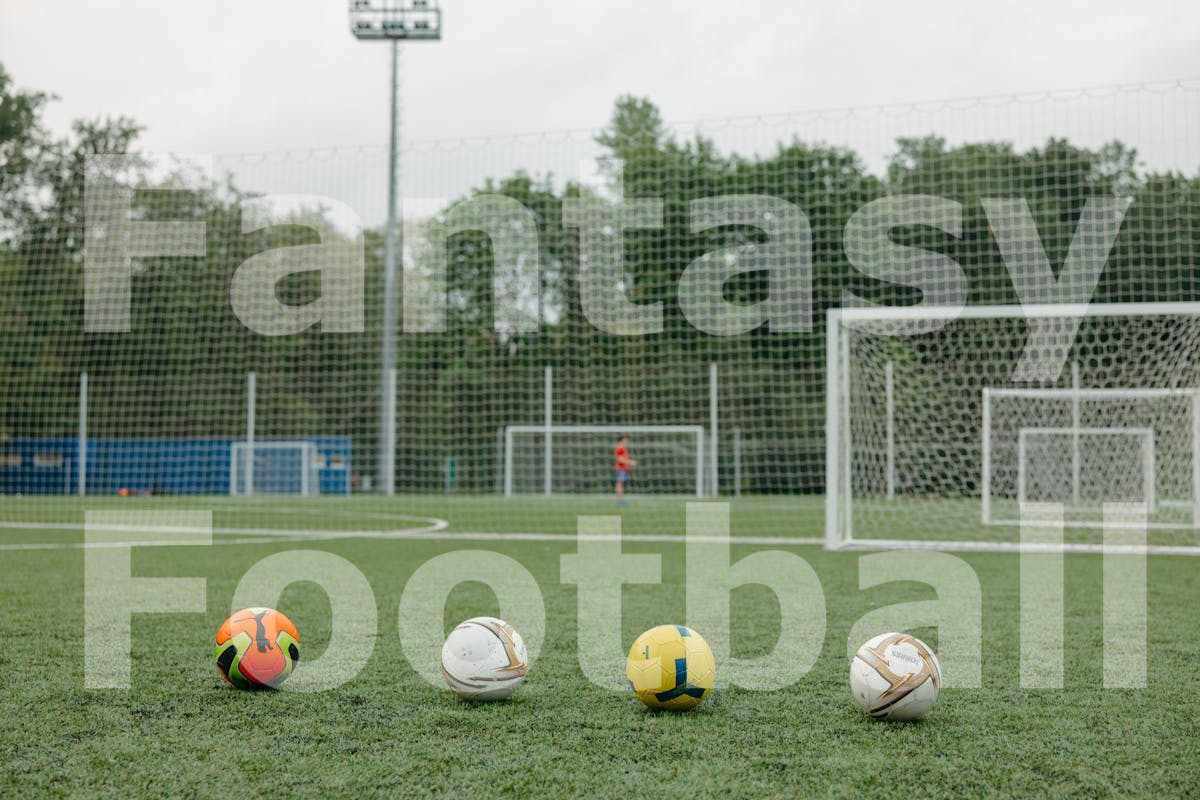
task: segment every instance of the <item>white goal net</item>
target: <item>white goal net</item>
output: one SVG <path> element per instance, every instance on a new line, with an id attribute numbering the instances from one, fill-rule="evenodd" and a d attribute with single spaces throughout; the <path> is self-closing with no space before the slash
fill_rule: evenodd
<path id="1" fill-rule="evenodd" d="M 1064 506 L 1071 512 L 1082 510 L 1099 521 L 1103 502 L 1120 502 L 1144 505 L 1153 513 L 1155 505 L 1154 474 L 1154 432 L 1147 428 L 1023 428 L 1018 433 L 1017 499 L 1018 510 L 1030 503 L 1054 503 Z M 1012 521 L 1019 525 L 1019 518 Z"/>
<path id="2" fill-rule="evenodd" d="M 1198 423 L 1195 389 L 1200 383 L 1200 305 L 1180 303 L 968 307 L 964 309 L 879 307 L 830 311 L 828 332 L 826 545 L 870 545 L 1006 548 L 1019 543 L 1022 502 L 1061 504 L 1069 542 L 1084 548 L 1099 544 L 1104 502 L 1131 502 L 1147 505 L 1150 526 L 1172 546 L 1195 545 Z"/>
<path id="3" fill-rule="evenodd" d="M 1200 475 L 1195 457 L 1200 438 L 1200 392 L 1186 389 L 1125 388 L 1103 389 L 984 389 L 982 396 L 982 522 L 992 525 L 1017 525 L 1021 502 L 1052 502 L 1064 505 L 1067 520 L 1079 525 L 1100 524 L 1103 502 L 1128 501 L 1147 504 L 1153 525 L 1194 528 Z"/>
<path id="4" fill-rule="evenodd" d="M 640 494 L 674 494 L 704 496 L 706 487 L 704 448 L 705 431 L 702 426 L 682 425 L 674 426 L 554 425 L 550 426 L 523 425 L 506 427 L 504 436 L 503 469 L 505 494 L 600 494 L 613 492 L 615 471 L 614 452 L 617 439 L 625 433 L 629 436 L 628 448 L 637 465 L 630 475 L 629 491 Z"/>

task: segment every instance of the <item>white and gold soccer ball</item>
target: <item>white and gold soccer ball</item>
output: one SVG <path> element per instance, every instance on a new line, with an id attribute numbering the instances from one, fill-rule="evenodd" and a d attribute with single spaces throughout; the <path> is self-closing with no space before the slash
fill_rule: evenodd
<path id="1" fill-rule="evenodd" d="M 925 643 L 909 635 L 901 633 L 885 633 L 871 639 L 862 645 L 851 660 L 850 671 L 850 688 L 855 701 L 873 718 L 891 720 L 913 720 L 921 718 L 933 707 L 939 694 L 942 678 L 940 664 L 935 654 Z"/>
<path id="2" fill-rule="evenodd" d="M 528 656 L 524 641 L 514 628 L 505 621 L 491 617 L 476 617 L 462 622 L 447 637 L 442 650 L 442 672 L 447 685 L 461 698 L 473 700 L 495 700 L 509 698 L 525 679 L 528 669 Z"/>

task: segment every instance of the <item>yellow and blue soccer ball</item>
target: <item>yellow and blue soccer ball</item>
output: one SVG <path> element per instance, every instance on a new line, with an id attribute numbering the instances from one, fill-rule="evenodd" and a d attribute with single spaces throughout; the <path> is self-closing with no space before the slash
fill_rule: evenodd
<path id="1" fill-rule="evenodd" d="M 716 670 L 714 657 L 710 648 L 698 633 L 682 625 L 661 625 L 645 632 L 633 643 L 627 659 L 626 674 L 632 689 L 642 703 L 651 708 L 678 711 L 688 710 L 700 704 L 714 688 Z"/>

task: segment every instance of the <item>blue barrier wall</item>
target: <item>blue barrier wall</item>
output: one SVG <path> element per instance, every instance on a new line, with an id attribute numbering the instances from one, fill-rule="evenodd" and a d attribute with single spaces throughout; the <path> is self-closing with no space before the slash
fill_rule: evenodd
<path id="1" fill-rule="evenodd" d="M 115 494 L 120 489 L 157 494 L 216 495 L 229 493 L 231 447 L 234 439 L 91 439 L 87 445 L 87 489 L 89 494 Z M 16 438 L 0 444 L 0 494 L 75 494 L 78 484 L 78 439 L 71 437 L 54 438 Z M 319 436 L 306 439 L 314 444 L 322 461 L 318 476 L 321 494 L 344 494 L 349 492 L 352 466 L 350 436 Z"/>

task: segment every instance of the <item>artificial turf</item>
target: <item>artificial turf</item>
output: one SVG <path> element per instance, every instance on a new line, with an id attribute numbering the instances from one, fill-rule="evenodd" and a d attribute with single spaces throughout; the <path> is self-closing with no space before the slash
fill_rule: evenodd
<path id="1" fill-rule="evenodd" d="M 1148 685 L 1145 689 L 1102 689 L 1103 642 L 1101 557 L 1081 554 L 1065 557 L 1065 689 L 1022 690 L 1019 679 L 1018 558 L 1007 554 L 962 554 L 979 578 L 982 594 L 982 687 L 946 689 L 929 718 L 915 724 L 875 723 L 853 705 L 847 688 L 847 637 L 856 620 L 875 607 L 935 597 L 930 586 L 908 581 L 859 590 L 858 552 L 829 552 L 807 545 L 732 544 L 734 560 L 762 549 L 785 549 L 807 559 L 821 581 L 827 612 L 823 647 L 812 671 L 786 690 L 725 687 L 692 714 L 647 712 L 630 694 L 592 685 L 578 666 L 577 587 L 561 581 L 560 557 L 577 549 L 573 541 L 453 539 L 456 531 L 570 533 L 576 514 L 619 513 L 607 499 L 395 498 L 239 501 L 222 498 L 5 498 L 0 518 L 32 526 L 0 529 L 0 545 L 80 542 L 81 531 L 32 527 L 41 522 L 81 522 L 84 509 L 213 510 L 216 528 L 388 529 L 401 515 L 438 517 L 449 522 L 445 538 L 421 540 L 361 538 L 219 544 L 208 547 L 139 547 L 132 558 L 135 576 L 203 576 L 207 587 L 207 612 L 134 616 L 131 690 L 85 690 L 83 674 L 83 549 L 0 549 L 0 670 L 1 796 L 161 796 L 646 797 L 1006 797 L 1195 796 L 1200 780 L 1200 729 L 1193 701 L 1200 696 L 1199 560 L 1177 557 L 1149 558 Z M 300 547 L 341 555 L 365 575 L 375 593 L 379 635 L 366 667 L 343 687 L 318 693 L 241 693 L 222 684 L 211 659 L 212 634 L 226 615 L 239 579 L 264 556 Z M 435 556 L 464 548 L 491 550 L 512 557 L 537 579 L 546 607 L 545 641 L 526 682 L 510 702 L 474 706 L 420 680 L 401 648 L 400 595 L 413 572 Z M 662 622 L 686 622 L 682 543 L 626 542 L 625 552 L 661 554 L 662 582 L 624 588 L 622 641 Z M 742 498 L 731 507 L 734 534 L 818 536 L 819 507 L 782 498 Z M 733 655 L 748 658 L 771 651 L 779 632 L 777 599 L 762 586 L 749 585 L 732 593 Z M 330 601 L 314 583 L 296 583 L 275 604 L 298 624 L 306 661 L 322 655 L 330 638 Z M 627 532 L 682 532 L 683 501 L 637 499 L 621 512 Z M 445 605 L 445 623 L 500 611 L 491 591 L 472 581 L 454 588 Z M 936 630 L 912 631 L 936 645 Z"/>

